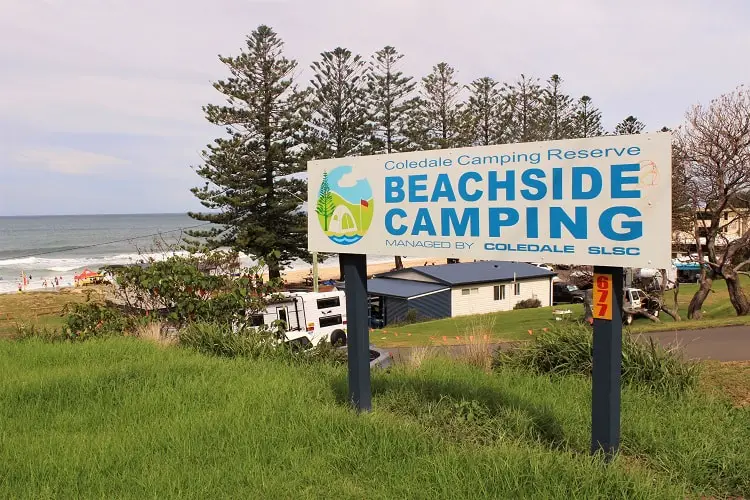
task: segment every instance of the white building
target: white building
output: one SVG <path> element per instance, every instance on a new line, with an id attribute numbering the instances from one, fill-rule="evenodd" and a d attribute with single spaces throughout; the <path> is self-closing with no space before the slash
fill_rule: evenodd
<path id="1" fill-rule="evenodd" d="M 368 292 L 375 308 L 385 324 L 403 321 L 410 309 L 421 319 L 450 317 L 512 310 L 518 302 L 528 299 L 538 299 L 543 307 L 552 305 L 552 279 L 555 273 L 529 264 L 497 261 L 476 262 L 414 267 L 386 273 L 368 281 Z"/>

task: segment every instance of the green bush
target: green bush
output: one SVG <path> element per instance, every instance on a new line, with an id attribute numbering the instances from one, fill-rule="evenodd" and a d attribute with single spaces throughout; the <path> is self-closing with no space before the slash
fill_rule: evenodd
<path id="1" fill-rule="evenodd" d="M 45 342 L 56 342 L 68 340 L 68 338 L 63 331 L 56 329 L 45 327 L 40 327 L 32 323 L 30 324 L 21 324 L 17 326 L 14 338 L 16 340 L 25 340 L 36 339 Z"/>
<path id="2" fill-rule="evenodd" d="M 109 305 L 91 302 L 77 304 L 70 304 L 64 309 L 67 314 L 63 331 L 63 336 L 69 340 L 85 340 L 89 338 L 111 335 L 121 335 L 125 332 L 133 329 L 135 322 L 134 318 L 129 318 L 116 308 Z"/>
<path id="3" fill-rule="evenodd" d="M 531 298 L 522 300 L 515 304 L 513 310 L 524 309 L 537 308 L 541 307 L 541 301 L 536 298 Z"/>
<path id="4" fill-rule="evenodd" d="M 565 375 L 577 374 L 590 375 L 592 368 L 592 357 L 593 337 L 591 328 L 584 325 L 569 325 L 552 328 L 537 335 L 526 345 L 497 352 L 494 364 L 496 368 L 507 366 L 529 369 L 537 373 L 547 373 Z M 622 381 L 657 391 L 667 391 L 682 392 L 696 387 L 699 375 L 699 364 L 683 360 L 675 349 L 666 349 L 656 345 L 650 338 L 648 343 L 641 341 L 624 332 L 622 347 Z"/>

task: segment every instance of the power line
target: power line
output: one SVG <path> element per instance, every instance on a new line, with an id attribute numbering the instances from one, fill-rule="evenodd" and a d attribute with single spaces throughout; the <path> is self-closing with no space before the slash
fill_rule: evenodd
<path id="1" fill-rule="evenodd" d="M 191 226 L 187 226 L 170 230 L 144 235 L 136 236 L 94 244 L 76 246 L 67 248 L 63 250 L 54 250 L 32 253 L 18 256 L 6 257 L 6 259 L 21 259 L 65 252 L 75 250 L 98 247 L 116 243 L 126 242 L 134 240 L 157 236 L 170 233 L 181 232 L 188 229 L 192 229 L 212 224 L 211 222 L 204 223 Z"/>

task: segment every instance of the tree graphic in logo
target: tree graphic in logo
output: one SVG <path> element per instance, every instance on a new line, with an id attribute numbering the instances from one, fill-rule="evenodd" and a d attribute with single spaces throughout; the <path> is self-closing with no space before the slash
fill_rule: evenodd
<path id="1" fill-rule="evenodd" d="M 323 230 L 328 231 L 330 217 L 334 214 L 335 207 L 328 180 L 328 176 L 327 172 L 323 172 L 323 180 L 320 187 L 316 210 L 317 214 L 323 218 Z"/>
<path id="2" fill-rule="evenodd" d="M 374 206 L 370 184 L 365 178 L 357 178 L 351 166 L 339 166 L 328 172 L 324 172 L 322 181 L 320 186 L 315 210 L 321 227 L 328 238 L 338 244 L 345 245 L 350 245 L 360 240 L 366 233 L 372 222 Z"/>

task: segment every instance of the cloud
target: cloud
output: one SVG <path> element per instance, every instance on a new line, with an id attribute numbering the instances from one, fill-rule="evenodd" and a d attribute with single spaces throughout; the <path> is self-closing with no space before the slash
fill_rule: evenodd
<path id="1" fill-rule="evenodd" d="M 96 172 L 101 173 L 102 168 L 128 164 L 130 161 L 112 156 L 85 151 L 69 149 L 50 150 L 27 150 L 21 152 L 14 158 L 19 162 L 42 168 L 50 171 L 73 175 L 81 175 Z"/>
<path id="2" fill-rule="evenodd" d="M 353 172 L 348 172 L 341 177 L 337 183 L 338 187 L 345 188 L 350 188 L 356 186 L 358 182 L 366 179 L 362 177 L 358 178 Z"/>

